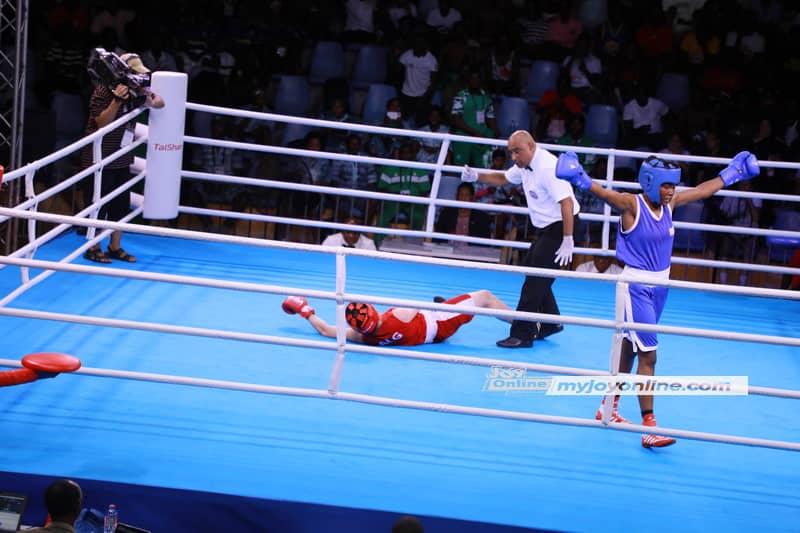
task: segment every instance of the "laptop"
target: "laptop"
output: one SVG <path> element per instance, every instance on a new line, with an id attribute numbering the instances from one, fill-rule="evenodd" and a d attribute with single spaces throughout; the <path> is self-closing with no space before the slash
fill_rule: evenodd
<path id="1" fill-rule="evenodd" d="M 27 502 L 27 495 L 7 492 L 0 492 L 0 533 L 16 532 L 20 526 Z"/>

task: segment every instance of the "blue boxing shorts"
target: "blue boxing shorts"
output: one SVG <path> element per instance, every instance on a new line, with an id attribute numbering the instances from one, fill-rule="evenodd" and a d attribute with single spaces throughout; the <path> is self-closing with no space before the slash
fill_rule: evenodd
<path id="1" fill-rule="evenodd" d="M 646 324 L 657 324 L 660 318 L 667 299 L 668 287 L 643 284 L 629 283 L 625 292 L 625 308 L 624 317 L 625 321 L 631 321 Z M 657 333 L 651 332 L 625 330 L 624 334 L 635 346 L 640 351 L 655 351 L 658 347 Z"/>

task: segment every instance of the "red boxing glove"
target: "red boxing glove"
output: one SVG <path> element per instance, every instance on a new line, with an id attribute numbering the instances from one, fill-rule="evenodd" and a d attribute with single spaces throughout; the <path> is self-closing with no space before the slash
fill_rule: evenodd
<path id="1" fill-rule="evenodd" d="M 283 311 L 291 315 L 296 314 L 300 314 L 303 318 L 307 318 L 315 313 L 314 309 L 309 306 L 306 298 L 298 296 L 288 296 L 282 304 Z"/>

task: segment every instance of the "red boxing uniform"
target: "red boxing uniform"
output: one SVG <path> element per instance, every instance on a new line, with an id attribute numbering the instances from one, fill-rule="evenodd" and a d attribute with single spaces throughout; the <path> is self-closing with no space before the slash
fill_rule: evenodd
<path id="1" fill-rule="evenodd" d="M 436 343 L 441 342 L 453 335 L 461 325 L 465 324 L 472 320 L 473 315 L 441 311 L 419 311 L 410 322 L 404 322 L 397 319 L 394 315 L 392 307 L 381 315 L 379 327 L 371 334 L 362 334 L 363 342 L 370 345 L 391 346 L 413 346 L 432 342 Z M 467 293 L 450 299 L 443 303 L 454 305 L 474 305 L 472 299 Z"/>

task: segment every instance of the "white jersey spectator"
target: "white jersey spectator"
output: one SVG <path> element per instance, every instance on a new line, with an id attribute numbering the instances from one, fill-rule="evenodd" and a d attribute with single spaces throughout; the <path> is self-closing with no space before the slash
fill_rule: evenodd
<path id="1" fill-rule="evenodd" d="M 437 8 L 432 9 L 428 14 L 426 20 L 426 24 L 440 33 L 446 34 L 450 32 L 456 24 L 462 20 L 462 16 L 459 11 L 450 7 L 450 0 L 439 0 L 439 4 Z"/>
<path id="2" fill-rule="evenodd" d="M 400 56 L 398 60 L 405 68 L 405 75 L 402 89 L 402 93 L 408 96 L 417 97 L 424 95 L 430 89 L 432 72 L 438 72 L 438 63 L 435 57 L 431 52 L 426 50 L 421 56 L 416 55 L 414 50 L 408 49 Z"/>
<path id="3" fill-rule="evenodd" d="M 569 67 L 569 75 L 572 88 L 576 89 L 592 87 L 593 85 L 585 72 L 598 75 L 602 73 L 602 65 L 600 60 L 594 55 L 590 53 L 587 56 L 580 58 L 567 57 L 562 64 L 564 68 Z"/>
<path id="4" fill-rule="evenodd" d="M 166 71 L 177 72 L 178 68 L 175 56 L 164 49 L 165 43 L 165 37 L 161 34 L 157 32 L 150 37 L 149 48 L 144 51 L 141 55 L 141 59 L 145 66 L 152 71 Z"/>
<path id="5" fill-rule="evenodd" d="M 376 247 L 374 242 L 359 232 L 354 230 L 343 230 L 339 233 L 333 234 L 325 238 L 322 243 L 322 246 L 340 247 L 339 246 L 375 251 Z M 349 216 L 341 222 L 349 225 L 357 225 L 361 224 L 361 219 L 353 216 Z"/>
<path id="6" fill-rule="evenodd" d="M 646 101 L 643 105 L 638 102 L 637 99 L 633 99 L 626 104 L 623 109 L 623 121 L 632 121 L 634 129 L 644 126 L 650 126 L 650 133 L 661 133 L 663 130 L 662 117 L 669 112 L 669 108 L 664 102 L 652 97 L 647 97 Z"/>
<path id="7" fill-rule="evenodd" d="M 416 5 L 412 2 L 395 1 L 390 3 L 391 4 L 388 9 L 388 16 L 394 28 L 397 29 L 400 27 L 400 22 L 403 18 L 408 17 L 416 18 L 418 15 L 418 10 Z"/>
<path id="8" fill-rule="evenodd" d="M 702 8 L 705 4 L 707 0 L 662 0 L 661 5 L 663 12 L 666 13 L 672 8 L 674 8 L 673 25 L 673 30 L 676 35 L 682 35 L 694 26 L 693 21 L 694 12 Z"/>
<path id="9" fill-rule="evenodd" d="M 612 261 L 610 257 L 602 256 L 596 256 L 594 260 L 585 262 L 576 267 L 576 272 L 591 273 L 598 273 L 612 275 L 620 275 L 624 270 L 618 265 Z"/>
<path id="10" fill-rule="evenodd" d="M 357 240 L 353 243 L 348 243 L 342 233 L 336 233 L 325 238 L 322 243 L 323 246 L 336 247 L 343 246 L 352 248 L 376 251 L 376 247 L 373 241 L 363 235 L 359 235 Z"/>
<path id="11" fill-rule="evenodd" d="M 376 7 L 376 0 L 347 0 L 345 6 L 346 13 L 345 26 L 344 30 L 347 32 L 362 32 L 373 33 L 375 28 L 374 23 L 374 14 Z"/>

